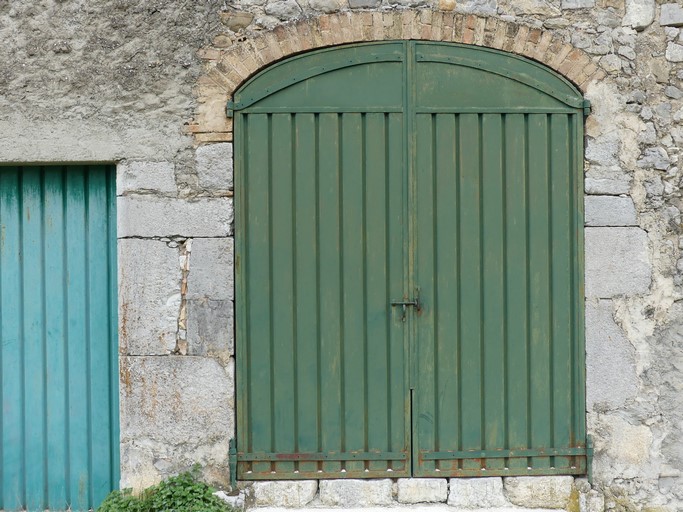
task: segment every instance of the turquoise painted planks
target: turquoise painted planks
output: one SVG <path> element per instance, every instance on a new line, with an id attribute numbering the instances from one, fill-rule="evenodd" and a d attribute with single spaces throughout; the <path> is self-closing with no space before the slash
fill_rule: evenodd
<path id="1" fill-rule="evenodd" d="M 0 322 L 2 378 L 2 490 L 0 508 L 7 510 L 33 510 L 58 509 L 87 510 L 99 504 L 106 494 L 118 485 L 118 395 L 115 207 L 114 170 L 112 166 L 31 167 L 0 167 Z"/>

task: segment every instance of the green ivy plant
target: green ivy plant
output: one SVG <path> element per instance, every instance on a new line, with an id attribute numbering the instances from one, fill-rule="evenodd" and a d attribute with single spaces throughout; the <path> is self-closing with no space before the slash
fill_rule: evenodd
<path id="1" fill-rule="evenodd" d="M 198 480 L 199 466 L 195 465 L 192 470 L 167 479 L 158 484 L 143 491 L 139 496 L 133 495 L 130 489 L 110 492 L 96 512 L 233 512 L 234 509 L 214 495 L 215 489 Z"/>

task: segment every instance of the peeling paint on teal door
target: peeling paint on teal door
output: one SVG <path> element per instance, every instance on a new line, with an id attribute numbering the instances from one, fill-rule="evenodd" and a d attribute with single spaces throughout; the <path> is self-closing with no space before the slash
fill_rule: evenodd
<path id="1" fill-rule="evenodd" d="M 113 166 L 92 165 L 88 166 L 43 166 L 0 167 L 0 353 L 2 418 L 0 422 L 0 510 L 88 509 L 98 505 L 108 492 L 118 486 L 119 472 L 117 337 L 115 172 Z"/>

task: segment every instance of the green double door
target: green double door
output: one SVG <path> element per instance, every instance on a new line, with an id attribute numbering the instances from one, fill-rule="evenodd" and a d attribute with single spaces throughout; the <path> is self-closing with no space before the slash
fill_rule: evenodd
<path id="1" fill-rule="evenodd" d="M 235 95 L 236 136 L 237 424 L 238 475 L 240 479 L 579 474 L 586 473 L 583 341 L 581 168 L 583 98 L 569 83 L 533 62 L 496 51 L 458 45 L 404 41 L 340 47 L 291 58 L 257 75 Z"/>

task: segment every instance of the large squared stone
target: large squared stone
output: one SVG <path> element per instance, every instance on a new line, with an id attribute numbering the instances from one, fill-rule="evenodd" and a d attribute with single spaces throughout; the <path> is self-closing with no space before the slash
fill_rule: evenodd
<path id="1" fill-rule="evenodd" d="M 585 251 L 586 255 L 585 284 L 586 297 L 609 298 L 619 295 L 633 295 L 647 292 L 651 282 L 651 266 L 649 256 L 647 233 L 643 230 L 635 227 L 587 227 L 585 231 Z"/>
<path id="2" fill-rule="evenodd" d="M 410 504 L 446 502 L 448 495 L 448 484 L 446 479 L 426 478 L 399 478 L 397 484 L 397 498 L 400 503 Z"/>
<path id="3" fill-rule="evenodd" d="M 210 191 L 219 191 L 233 189 L 233 147 L 232 143 L 215 143 L 198 147 L 195 154 L 196 164 L 196 169 L 199 186 Z"/>
<path id="4" fill-rule="evenodd" d="M 622 26 L 630 26 L 637 30 L 642 30 L 650 25 L 654 21 L 655 13 L 655 0 L 626 0 L 626 13 L 622 21 Z"/>
<path id="5" fill-rule="evenodd" d="M 206 298 L 214 300 L 231 300 L 234 296 L 234 238 L 197 238 L 192 241 L 188 280 L 188 288 L 187 295 L 188 299 L 195 299 Z"/>
<path id="6" fill-rule="evenodd" d="M 267 506 L 292 508 L 295 507 L 304 507 L 315 498 L 318 487 L 318 482 L 314 480 L 286 481 L 277 481 L 255 482 L 251 489 L 253 504 L 257 507 L 269 507 Z"/>
<path id="7" fill-rule="evenodd" d="M 561 5 L 562 9 L 583 9 L 595 7 L 595 0 L 563 0 Z"/>
<path id="8" fill-rule="evenodd" d="M 393 503 L 392 490 L 392 481 L 389 479 L 381 479 L 359 480 L 352 479 L 344 480 L 321 480 L 319 486 L 320 500 L 322 505 L 327 506 L 347 508 L 356 507 L 367 507 L 379 505 L 390 505 Z"/>
<path id="9" fill-rule="evenodd" d="M 197 463 L 201 466 L 204 478 L 211 482 L 222 485 L 229 485 L 228 459 L 229 439 L 234 436 L 234 363 L 223 366 L 216 361 L 208 358 L 186 356 L 120 357 L 121 435 L 121 486 L 139 490 L 186 469 Z"/>
<path id="10" fill-rule="evenodd" d="M 215 357 L 224 363 L 234 352 L 234 314 L 232 301 L 226 300 L 212 300 L 204 298 L 204 299 L 187 300 L 187 332 L 188 354 Z"/>
<path id="11" fill-rule="evenodd" d="M 633 201 L 630 197 L 600 196 L 585 196 L 585 222 L 587 226 L 631 226 L 636 225 L 636 213 Z"/>
<path id="12" fill-rule="evenodd" d="M 587 409 L 591 411 L 596 404 L 600 404 L 601 408 L 617 408 L 637 393 L 637 380 L 635 360 L 635 350 L 621 329 L 614 320 L 613 313 L 613 304 L 611 300 L 586 301 L 586 335 Z"/>
<path id="13" fill-rule="evenodd" d="M 665 57 L 668 61 L 673 62 L 683 62 L 683 45 L 671 42 L 669 42 L 665 53 Z"/>
<path id="14" fill-rule="evenodd" d="M 486 477 L 484 478 L 451 478 L 449 484 L 448 506 L 460 507 L 468 509 L 473 508 L 487 508 L 504 507 L 510 504 L 504 495 L 502 478 L 498 477 Z"/>
<path id="15" fill-rule="evenodd" d="M 660 18 L 660 25 L 665 26 L 683 26 L 683 6 L 679 3 L 667 3 L 661 5 Z"/>
<path id="16" fill-rule="evenodd" d="M 205 198 L 192 200 L 142 195 L 121 196 L 117 200 L 118 218 L 117 229 L 119 238 L 136 237 L 168 237 L 172 236 L 191 237 L 222 237 L 229 236 L 233 219 L 233 207 L 232 198 L 223 197 L 217 198 Z"/>
<path id="17" fill-rule="evenodd" d="M 174 163 L 168 162 L 122 161 L 117 166 L 117 172 L 116 181 L 117 195 L 122 195 L 128 193 L 177 193 L 177 189 L 174 176 Z"/>
<path id="18" fill-rule="evenodd" d="M 168 247 L 164 242 L 153 240 L 123 239 L 118 241 L 118 255 L 119 275 L 118 279 L 119 313 L 119 327 L 122 353 L 136 355 L 153 355 L 168 354 L 175 348 L 181 299 L 181 272 L 178 249 Z"/>
<path id="19" fill-rule="evenodd" d="M 505 492 L 510 502 L 521 507 L 559 509 L 565 509 L 569 501 L 572 491 L 574 478 L 570 476 L 529 476 L 527 477 L 509 477 L 505 478 L 504 483 Z"/>

